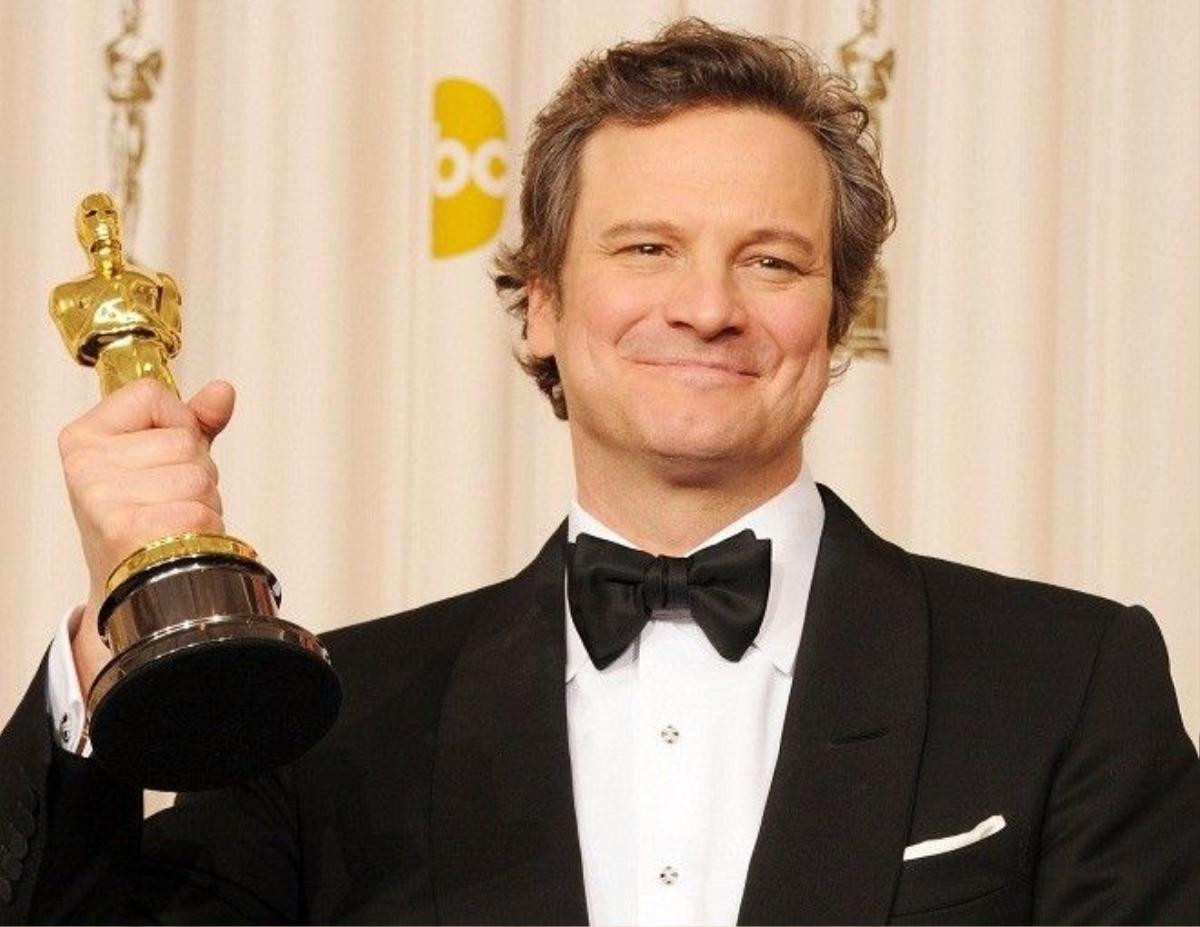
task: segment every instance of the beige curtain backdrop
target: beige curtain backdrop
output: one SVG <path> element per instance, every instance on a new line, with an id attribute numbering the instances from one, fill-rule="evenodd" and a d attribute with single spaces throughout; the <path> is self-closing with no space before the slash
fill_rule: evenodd
<path id="1" fill-rule="evenodd" d="M 573 489 L 566 431 L 510 360 L 514 333 L 493 297 L 485 272 L 495 241 L 450 258 L 432 257 L 436 83 L 451 76 L 479 83 L 499 101 L 513 168 L 531 118 L 579 55 L 625 37 L 642 37 L 682 13 L 799 38 L 828 55 L 855 31 L 857 0 L 389 2 L 145 0 L 144 35 L 165 53 L 164 79 L 150 110 L 143 213 L 134 252 L 143 264 L 174 273 L 184 292 L 185 348 L 175 368 L 186 393 L 216 375 L 239 386 L 239 411 L 216 448 L 230 530 L 251 540 L 284 581 L 284 615 L 318 630 L 368 619 L 502 578 L 527 561 L 564 513 Z M 1200 9 L 1193 1 L 883 0 L 882 34 L 896 47 L 897 66 L 883 131 L 901 224 L 886 253 L 891 282 L 891 359 L 858 361 L 828 396 L 807 444 L 813 473 L 842 493 L 878 531 L 911 549 L 1148 605 L 1164 629 L 1189 732 L 1200 732 L 1200 64 Z M 85 574 L 57 462 L 56 432 L 96 400 L 96 377 L 69 361 L 45 314 L 50 286 L 85 270 L 71 227 L 78 196 L 109 181 L 101 47 L 118 33 L 117 0 L 3 0 L 0 4 L 0 245 L 5 336 L 0 339 L 0 719 L 15 708 L 62 613 L 85 593 Z M 511 183 L 501 235 L 517 230 Z"/>

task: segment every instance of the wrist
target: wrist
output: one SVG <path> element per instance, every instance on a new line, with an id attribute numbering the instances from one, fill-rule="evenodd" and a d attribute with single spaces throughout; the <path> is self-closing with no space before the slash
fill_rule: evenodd
<path id="1" fill-rule="evenodd" d="M 71 648 L 80 689 L 85 703 L 93 683 L 102 668 L 112 656 L 98 632 L 97 619 L 102 597 L 93 595 L 89 600 L 71 637 Z"/>

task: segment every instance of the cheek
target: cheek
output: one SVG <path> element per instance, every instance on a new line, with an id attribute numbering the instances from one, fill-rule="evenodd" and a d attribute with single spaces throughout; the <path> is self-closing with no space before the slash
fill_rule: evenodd
<path id="1" fill-rule="evenodd" d="M 779 354 L 780 372 L 786 372 L 789 378 L 802 379 L 809 383 L 818 372 L 827 377 L 829 360 L 829 350 L 827 344 L 827 331 L 829 312 L 821 302 L 810 302 L 779 308 L 765 317 L 764 325 Z"/>
<path id="2" fill-rule="evenodd" d="M 631 285 L 628 280 L 609 279 L 599 276 L 580 282 L 575 299 L 571 300 L 569 311 L 576 311 L 571 328 L 574 351 L 583 351 L 592 356 L 594 364 L 599 362 L 599 356 L 619 347 L 622 340 L 647 314 L 647 308 L 653 304 L 653 296 L 643 287 Z"/>
<path id="3" fill-rule="evenodd" d="M 775 398 L 781 408 L 787 410 L 784 417 L 788 421 L 804 424 L 810 421 L 830 382 L 830 352 L 827 346 L 827 331 L 824 323 L 819 321 L 790 327 L 786 334 L 780 333 L 780 337 L 788 340 L 779 342 L 783 355 L 774 388 Z"/>

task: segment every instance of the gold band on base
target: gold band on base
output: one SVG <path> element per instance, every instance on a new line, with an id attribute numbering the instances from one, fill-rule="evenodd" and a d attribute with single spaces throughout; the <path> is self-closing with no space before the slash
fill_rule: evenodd
<path id="1" fill-rule="evenodd" d="M 209 554 L 213 554 L 258 561 L 257 553 L 249 544 L 237 538 L 226 535 L 188 532 L 157 539 L 126 557 L 111 573 L 106 584 L 106 591 L 110 594 L 135 572 L 166 562 Z"/>

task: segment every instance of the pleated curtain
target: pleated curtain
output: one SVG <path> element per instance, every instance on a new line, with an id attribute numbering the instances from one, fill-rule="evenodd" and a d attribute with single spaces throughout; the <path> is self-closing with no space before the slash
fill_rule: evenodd
<path id="1" fill-rule="evenodd" d="M 496 244 L 519 232 L 515 196 L 523 140 L 533 117 L 580 55 L 687 15 L 799 39 L 828 57 L 857 31 L 857 0 L 390 2 L 144 0 L 143 37 L 163 50 L 164 76 L 151 104 L 135 254 L 141 264 L 173 273 L 184 292 L 184 348 L 174 368 L 186 394 L 218 375 L 239 387 L 239 409 L 216 448 L 229 531 L 249 539 L 284 582 L 284 616 L 319 631 L 371 618 L 501 579 L 523 565 L 564 515 L 573 493 L 568 433 L 511 358 L 517 334 L 494 297 L 487 273 Z M 1189 0 L 882 0 L 880 36 L 895 48 L 896 66 L 883 121 L 884 162 L 898 202 L 899 228 L 887 248 L 890 356 L 858 359 L 828 394 L 805 444 L 810 467 L 882 534 L 911 549 L 1148 605 L 1166 634 L 1189 731 L 1200 731 L 1200 81 L 1200 7 Z M 120 31 L 117 0 L 8 0 L 0 5 L 0 245 L 5 333 L 0 339 L 0 596 L 0 717 L 13 710 L 63 613 L 87 591 L 83 564 L 57 461 L 56 432 L 98 399 L 95 375 L 70 361 L 45 312 L 50 287 L 87 269 L 71 228 L 78 197 L 109 182 L 102 47 Z"/>

